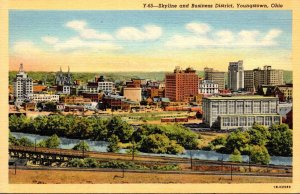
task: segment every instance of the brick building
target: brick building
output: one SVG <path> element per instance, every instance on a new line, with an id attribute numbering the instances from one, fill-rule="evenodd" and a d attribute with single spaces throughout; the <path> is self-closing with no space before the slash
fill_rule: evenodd
<path id="1" fill-rule="evenodd" d="M 180 69 L 180 67 L 176 67 L 173 73 L 166 74 L 165 79 L 165 97 L 169 98 L 172 101 L 187 101 L 192 97 L 193 97 L 198 94 L 198 84 L 199 86 L 198 80 L 199 80 L 195 70 L 191 68 L 188 68 L 185 70 Z"/>

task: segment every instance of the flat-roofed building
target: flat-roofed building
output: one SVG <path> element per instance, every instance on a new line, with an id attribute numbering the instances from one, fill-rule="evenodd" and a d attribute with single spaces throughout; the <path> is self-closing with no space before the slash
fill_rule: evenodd
<path id="1" fill-rule="evenodd" d="M 254 71 L 252 70 L 244 70 L 244 89 L 247 91 L 253 92 L 255 91 L 254 80 Z"/>
<path id="2" fill-rule="evenodd" d="M 244 73 L 243 62 L 244 61 L 240 60 L 236 62 L 229 62 L 228 71 L 228 88 L 235 91 L 240 90 L 244 88 Z"/>
<path id="3" fill-rule="evenodd" d="M 32 97 L 32 101 L 37 102 L 59 102 L 59 95 L 45 94 L 33 94 Z"/>
<path id="4" fill-rule="evenodd" d="M 242 96 L 224 97 L 220 96 L 214 97 L 207 97 L 203 98 L 202 106 L 203 108 L 203 120 L 209 127 L 218 128 L 224 130 L 241 128 L 246 129 L 251 127 L 255 123 L 266 126 L 269 126 L 273 124 L 281 124 L 281 117 L 278 113 L 278 105 L 279 101 L 277 97 L 269 97 L 257 96 L 252 96 Z"/>
<path id="5" fill-rule="evenodd" d="M 204 68 L 205 78 L 203 79 L 212 81 L 216 84 L 218 84 L 218 89 L 220 90 L 224 90 L 225 88 L 225 72 L 218 71 L 213 69 L 214 68 L 206 68 L 208 67 Z"/>
<path id="6" fill-rule="evenodd" d="M 136 88 L 127 87 L 123 88 L 123 96 L 127 99 L 133 101 L 140 102 L 142 99 L 142 94 L 141 96 L 142 89 L 140 88 Z"/>
<path id="7" fill-rule="evenodd" d="M 219 92 L 218 88 L 218 84 L 214 83 L 213 81 L 207 80 L 200 80 L 199 83 L 199 94 L 217 94 Z"/>
<path id="8" fill-rule="evenodd" d="M 191 68 L 190 67 L 184 70 L 183 71 L 180 67 L 176 67 L 173 73 L 170 73 L 166 74 L 165 79 L 165 97 L 169 98 L 172 101 L 189 101 L 191 97 L 192 98 L 198 94 L 198 89 L 199 85 L 198 80 L 199 80 L 198 75 L 197 75 L 195 70 Z"/>

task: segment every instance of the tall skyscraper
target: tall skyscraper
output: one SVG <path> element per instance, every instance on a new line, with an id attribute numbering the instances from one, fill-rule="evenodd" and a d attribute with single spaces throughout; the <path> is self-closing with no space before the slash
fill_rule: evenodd
<path id="1" fill-rule="evenodd" d="M 254 87 L 256 91 L 261 85 L 268 85 L 273 86 L 278 85 L 282 85 L 284 84 L 283 77 L 283 70 L 273 69 L 272 70 L 271 66 L 264 66 L 264 69 L 258 68 L 251 70 L 247 70 L 246 69 L 244 78 L 245 86 L 244 88 L 248 91 L 252 91 L 253 89 Z"/>
<path id="2" fill-rule="evenodd" d="M 254 78 L 254 71 L 252 70 L 245 70 L 244 73 L 244 89 L 248 91 L 253 92 L 255 91 Z"/>
<path id="3" fill-rule="evenodd" d="M 30 97 L 33 93 L 33 83 L 32 79 L 27 76 L 23 69 L 23 64 L 20 64 L 19 71 L 14 80 L 14 96 L 16 100 L 14 101 L 17 103 L 21 103 L 28 99 L 28 101 Z"/>
<path id="4" fill-rule="evenodd" d="M 198 93 L 198 75 L 197 75 L 195 70 L 191 68 L 190 67 L 185 70 L 180 69 L 180 67 L 176 67 L 173 73 L 166 74 L 165 79 L 165 97 L 169 98 L 172 101 L 188 101 L 189 97 L 196 96 Z"/>
<path id="5" fill-rule="evenodd" d="M 214 68 L 206 68 L 208 67 L 204 68 L 205 78 L 205 80 L 209 80 L 215 82 L 213 83 L 218 84 L 218 89 L 220 90 L 224 90 L 225 88 L 225 72 L 218 71 L 213 69 Z"/>
<path id="6" fill-rule="evenodd" d="M 229 62 L 228 71 L 228 88 L 235 91 L 240 90 L 244 88 L 244 73 L 243 62 L 244 61 L 240 60 L 237 62 Z"/>

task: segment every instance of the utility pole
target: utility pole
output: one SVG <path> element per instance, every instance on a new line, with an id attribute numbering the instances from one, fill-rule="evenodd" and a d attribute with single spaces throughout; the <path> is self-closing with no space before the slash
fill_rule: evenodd
<path id="1" fill-rule="evenodd" d="M 17 172 L 16 169 L 16 165 L 17 167 L 16 163 L 17 159 L 14 164 L 15 164 L 15 176 Z"/>
<path id="2" fill-rule="evenodd" d="M 132 140 L 132 160 L 134 160 L 134 155 L 135 149 L 134 140 Z"/>
<path id="3" fill-rule="evenodd" d="M 232 163 L 231 166 L 231 182 L 233 180 L 232 173 Z"/>
<path id="4" fill-rule="evenodd" d="M 83 159 L 84 157 L 84 139 L 82 142 L 82 149 Z"/>
<path id="5" fill-rule="evenodd" d="M 190 149 L 190 160 L 191 170 L 193 170 L 193 162 L 192 155 L 192 151 Z"/>
<path id="6" fill-rule="evenodd" d="M 36 138 L 35 140 L 35 153 L 36 151 Z"/>

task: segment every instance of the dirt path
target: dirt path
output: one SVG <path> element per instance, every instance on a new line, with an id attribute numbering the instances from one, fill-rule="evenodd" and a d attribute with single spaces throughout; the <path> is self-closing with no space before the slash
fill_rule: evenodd
<path id="1" fill-rule="evenodd" d="M 113 183 L 292 183 L 292 178 L 263 177 L 233 176 L 233 180 L 231 182 L 230 176 L 222 175 L 202 175 L 180 174 L 163 174 L 141 173 L 133 173 L 125 172 L 124 177 L 122 177 L 122 172 L 108 172 L 74 171 L 52 170 L 22 170 L 18 169 L 16 176 L 12 168 L 9 172 L 9 183 L 16 184 L 14 183 L 33 184 L 90 184 Z"/>

